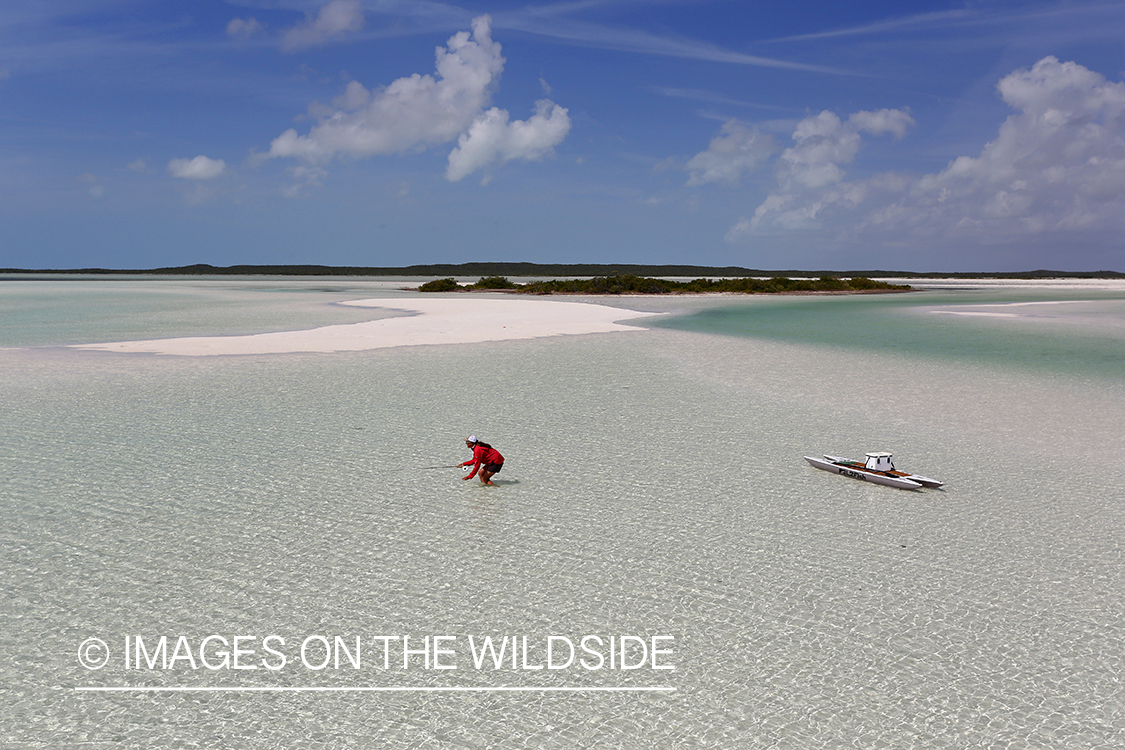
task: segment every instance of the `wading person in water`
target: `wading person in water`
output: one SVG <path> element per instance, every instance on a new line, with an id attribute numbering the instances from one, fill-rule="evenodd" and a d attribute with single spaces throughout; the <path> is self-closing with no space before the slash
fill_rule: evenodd
<path id="1" fill-rule="evenodd" d="M 472 471 L 461 479 L 468 480 L 480 472 L 480 480 L 482 484 L 495 486 L 490 477 L 502 470 L 504 458 L 499 452 L 490 445 L 480 441 L 474 436 L 469 436 L 466 440 L 466 446 L 473 451 L 473 459 L 457 465 L 460 467 L 472 465 Z"/>

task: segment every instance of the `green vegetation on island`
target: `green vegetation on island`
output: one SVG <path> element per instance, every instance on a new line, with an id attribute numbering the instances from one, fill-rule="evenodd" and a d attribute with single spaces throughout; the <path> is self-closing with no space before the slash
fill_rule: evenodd
<path id="1" fill-rule="evenodd" d="M 910 291 L 913 287 L 877 281 L 865 277 L 843 278 L 825 276 L 815 279 L 792 279 L 787 277 L 715 279 L 701 278 L 685 282 L 626 274 L 580 279 L 555 279 L 517 284 L 502 276 L 483 277 L 475 283 L 462 286 L 452 277 L 433 280 L 417 287 L 419 292 L 440 292 L 485 290 L 544 295 L 551 294 L 659 294 L 728 293 L 758 294 L 781 293 L 845 293 Z"/>

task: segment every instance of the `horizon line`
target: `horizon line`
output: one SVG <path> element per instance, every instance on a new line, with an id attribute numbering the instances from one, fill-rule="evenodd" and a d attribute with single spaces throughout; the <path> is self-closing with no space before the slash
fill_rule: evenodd
<path id="1" fill-rule="evenodd" d="M 551 263 L 520 261 L 472 261 L 460 263 L 435 263 L 400 266 L 365 266 L 309 264 L 305 263 L 213 265 L 206 263 L 138 269 L 96 267 L 39 269 L 23 268 L 0 268 L 0 274 L 9 275 L 24 274 L 125 275 L 164 276 L 178 275 L 207 276 L 279 275 L 286 276 L 426 276 L 448 274 L 467 276 L 494 273 L 514 275 L 564 276 L 569 273 L 581 275 L 618 274 L 622 271 L 651 275 L 729 274 L 737 276 L 816 275 L 855 276 L 860 275 L 872 278 L 1013 278 L 1021 279 L 1068 278 L 1122 278 L 1125 272 L 1107 269 L 1089 270 L 1028 269 L 1016 271 L 917 271 L 872 269 L 831 270 L 827 269 L 753 269 L 741 266 L 717 266 L 665 263 Z"/>

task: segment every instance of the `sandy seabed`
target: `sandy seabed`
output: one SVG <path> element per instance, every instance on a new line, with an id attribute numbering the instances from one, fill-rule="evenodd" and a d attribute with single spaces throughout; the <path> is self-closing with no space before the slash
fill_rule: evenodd
<path id="1" fill-rule="evenodd" d="M 0 747 L 568 748 L 1117 748 L 1125 744 L 1123 518 L 1125 396 L 1122 383 L 896 355 L 617 324 L 636 313 L 604 305 L 549 300 L 402 297 L 371 302 L 409 315 L 353 326 L 200 339 L 246 357 L 129 356 L 55 347 L 4 352 L 0 382 L 4 524 L 0 530 L 0 675 L 7 699 L 0 707 Z M 529 637 L 537 664 L 545 637 L 669 636 L 671 670 L 475 669 L 465 653 L 467 636 Z M 120 658 L 125 637 L 184 636 L 195 646 L 211 635 L 251 636 L 257 664 L 265 635 L 284 636 L 291 661 L 284 670 L 139 669 Z M 368 649 L 361 667 L 301 668 L 296 650 L 310 634 L 371 645 L 376 635 L 455 636 L 456 670 L 390 667 Z M 905 492 L 815 471 L 800 456 L 825 452 L 854 456 L 891 449 L 899 466 L 946 481 L 942 491 Z M 466 481 L 450 465 L 469 457 L 461 441 L 471 431 L 492 443 L 509 458 L 494 488 Z M 96 671 L 79 663 L 80 646 L 96 636 L 110 646 L 109 663 Z M 79 688 L 231 688 L 229 693 L 82 693 Z M 239 688 L 404 688 L 401 692 L 239 693 Z M 191 354 L 172 339 L 123 351 Z M 307 355 L 319 337 L 330 352 L 342 341 L 369 350 Z M 525 687 L 529 692 L 426 692 L 431 689 Z M 613 303 L 664 310 L 675 303 L 617 299 Z M 669 686 L 670 692 L 596 692 Z"/>
<path id="2" fill-rule="evenodd" d="M 592 333 L 640 330 L 617 322 L 652 315 L 603 305 L 543 300 L 445 297 L 429 299 L 370 299 L 344 302 L 352 306 L 403 312 L 406 316 L 350 324 L 325 326 L 312 329 L 236 336 L 191 337 L 78 345 L 74 348 L 106 351 L 199 356 L 359 351 L 404 346 L 470 343 Z"/>

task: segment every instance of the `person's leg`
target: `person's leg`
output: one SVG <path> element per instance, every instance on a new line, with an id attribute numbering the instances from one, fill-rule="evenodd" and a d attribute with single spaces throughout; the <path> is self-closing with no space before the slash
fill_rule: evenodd
<path id="1" fill-rule="evenodd" d="M 491 485 L 495 484 L 490 481 L 495 472 L 490 472 L 482 468 L 479 475 L 481 480 L 482 484 Z"/>

